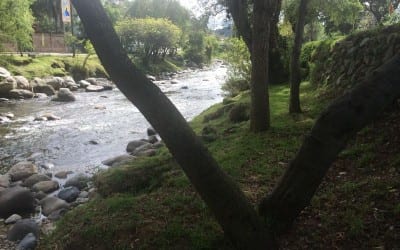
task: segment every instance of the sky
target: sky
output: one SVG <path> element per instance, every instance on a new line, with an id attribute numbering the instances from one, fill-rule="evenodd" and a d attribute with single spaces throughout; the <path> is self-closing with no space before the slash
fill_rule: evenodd
<path id="1" fill-rule="evenodd" d="M 214 17 L 210 17 L 209 23 L 208 25 L 210 29 L 218 29 L 223 27 L 225 23 L 224 20 L 226 16 L 226 15 L 224 12 Z M 201 12 L 201 8 L 197 0 L 179 0 L 180 4 L 190 10 L 196 15 L 199 15 Z"/>

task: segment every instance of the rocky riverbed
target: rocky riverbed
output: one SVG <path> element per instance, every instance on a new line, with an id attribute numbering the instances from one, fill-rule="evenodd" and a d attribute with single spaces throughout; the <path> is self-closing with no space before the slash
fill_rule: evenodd
<path id="1" fill-rule="evenodd" d="M 84 203 L 96 195 L 96 189 L 91 185 L 90 177 L 92 173 L 106 167 L 115 167 L 122 163 L 143 156 L 152 157 L 163 144 L 158 136 L 137 109 L 106 79 L 91 78 L 84 81 L 76 82 L 71 78 L 50 77 L 45 79 L 36 78 L 30 81 L 23 78 L 9 75 L 2 69 L 0 74 L 3 74 L 0 86 L 0 183 L 0 243 L 0 249 L 14 249 L 18 243 L 20 248 L 34 246 L 37 242 L 39 235 L 52 229 L 54 221 L 58 220 L 67 210 Z M 226 69 L 220 61 L 207 69 L 195 69 L 177 73 L 166 74 L 158 77 L 148 76 L 173 102 L 187 119 L 192 118 L 206 108 L 222 100 L 221 86 L 225 79 Z"/>

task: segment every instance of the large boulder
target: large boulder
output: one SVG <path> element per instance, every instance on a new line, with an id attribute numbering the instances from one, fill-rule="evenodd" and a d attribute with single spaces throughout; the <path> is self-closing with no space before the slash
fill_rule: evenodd
<path id="1" fill-rule="evenodd" d="M 46 216 L 50 215 L 53 212 L 62 209 L 69 209 L 70 207 L 70 205 L 65 201 L 56 197 L 52 196 L 49 196 L 40 201 L 40 203 L 42 207 L 42 213 Z"/>
<path id="2" fill-rule="evenodd" d="M 16 187 L 8 188 L 4 190 L 0 193 L 0 218 L 7 218 L 13 214 L 20 214 L 29 213 L 34 211 L 34 198 L 32 192 L 28 189 L 17 186 Z"/>
<path id="3" fill-rule="evenodd" d="M 70 89 L 66 88 L 60 88 L 59 92 L 57 94 L 52 100 L 52 101 L 65 102 L 72 102 L 76 100 L 76 98 L 73 94 Z"/>
<path id="4" fill-rule="evenodd" d="M 34 220 L 30 219 L 24 219 L 19 221 L 9 230 L 7 235 L 7 239 L 11 241 L 18 241 L 22 240 L 26 236 L 31 233 L 36 237 L 39 237 L 40 230 L 38 225 Z"/>
<path id="5" fill-rule="evenodd" d="M 134 160 L 136 159 L 136 157 L 128 154 L 123 154 L 125 155 L 122 155 L 115 157 L 102 161 L 102 164 L 107 165 L 105 166 L 115 167 Z"/>
<path id="6" fill-rule="evenodd" d="M 17 88 L 17 83 L 15 79 L 13 77 L 9 76 L 10 77 L 7 77 L 1 81 L 0 82 L 0 96 L 8 96 L 9 92 L 14 89 Z"/>
<path id="7" fill-rule="evenodd" d="M 36 236 L 32 233 L 28 233 L 18 244 L 16 249 L 19 250 L 33 250 L 36 248 L 37 244 L 38 241 Z"/>
<path id="8" fill-rule="evenodd" d="M 56 181 L 42 181 L 37 183 L 32 187 L 33 191 L 38 192 L 50 193 L 59 189 L 59 183 Z"/>
<path id="9" fill-rule="evenodd" d="M 3 79 L 11 76 L 11 73 L 6 69 L 2 67 L 0 67 L 0 80 L 1 80 Z"/>
<path id="10" fill-rule="evenodd" d="M 64 186 L 65 187 L 69 187 L 73 186 L 81 190 L 87 187 L 87 185 L 90 180 L 91 179 L 87 176 L 83 174 L 78 174 L 74 176 L 67 180 Z"/>
<path id="11" fill-rule="evenodd" d="M 10 98 L 17 99 L 30 99 L 34 97 L 34 93 L 31 92 L 31 91 L 24 89 L 14 89 L 10 91 L 8 95 Z"/>
<path id="12" fill-rule="evenodd" d="M 105 78 L 89 78 L 85 80 L 93 85 L 100 86 L 104 87 L 103 88 L 103 90 L 112 90 L 114 86 L 112 82 Z"/>
<path id="13" fill-rule="evenodd" d="M 29 81 L 23 76 L 14 76 L 14 80 L 15 79 L 17 84 L 17 88 L 20 89 L 31 90 L 31 87 Z"/>
<path id="14" fill-rule="evenodd" d="M 90 87 L 91 83 L 85 80 L 83 80 L 79 81 L 79 83 L 80 87 L 86 89 L 89 85 Z"/>
<path id="15" fill-rule="evenodd" d="M 0 187 L 2 187 L 6 188 L 10 186 L 10 180 L 11 182 L 10 178 L 11 179 L 10 175 L 6 174 L 4 175 L 0 175 Z"/>
<path id="16" fill-rule="evenodd" d="M 60 77 L 52 77 L 48 78 L 45 78 L 44 81 L 45 84 L 51 86 L 56 90 L 58 90 L 64 86 L 64 79 Z"/>
<path id="17" fill-rule="evenodd" d="M 144 145 L 148 145 L 146 144 L 152 145 L 149 142 L 140 140 L 135 140 L 130 142 L 129 142 L 127 146 L 126 151 L 130 153 L 134 152 L 136 149 Z"/>
<path id="18" fill-rule="evenodd" d="M 63 189 L 59 192 L 57 196 L 61 199 L 64 200 L 69 203 L 75 201 L 78 197 L 80 193 L 80 191 L 78 188 L 71 186 L 73 187 L 68 187 L 64 189 Z"/>
<path id="19" fill-rule="evenodd" d="M 41 174 L 35 174 L 24 180 L 23 185 L 27 187 L 31 187 L 37 183 L 44 181 L 49 181 L 52 179 L 49 176 Z"/>
<path id="20" fill-rule="evenodd" d="M 38 169 L 37 166 L 30 162 L 20 162 L 11 167 L 11 168 L 8 172 L 8 173 L 13 181 L 17 181 L 25 179 L 34 174 L 38 173 Z"/>
<path id="21" fill-rule="evenodd" d="M 36 93 L 43 93 L 47 95 L 48 96 L 52 96 L 56 94 L 56 92 L 54 88 L 52 86 L 44 84 L 40 84 L 40 85 L 33 86 L 33 91 Z"/>
<path id="22" fill-rule="evenodd" d="M 105 90 L 103 86 L 91 85 L 90 85 L 86 87 L 86 92 L 101 92 Z"/>

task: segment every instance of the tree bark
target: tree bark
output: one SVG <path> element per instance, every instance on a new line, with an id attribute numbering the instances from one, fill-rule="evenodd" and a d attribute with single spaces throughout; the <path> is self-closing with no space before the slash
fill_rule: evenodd
<path id="1" fill-rule="evenodd" d="M 253 15 L 253 26 L 251 58 L 252 65 L 251 80 L 251 101 L 250 124 L 251 131 L 256 132 L 260 132 L 269 129 L 270 125 L 270 117 L 269 102 L 268 85 L 269 51 L 269 45 L 271 29 L 270 25 L 273 18 L 272 4 L 273 0 L 254 0 Z"/>
<path id="2" fill-rule="evenodd" d="M 203 144 L 168 98 L 163 94 L 159 88 L 146 78 L 130 60 L 123 49 L 117 36 L 99 0 L 72 0 L 74 5 L 81 19 L 87 33 L 103 65 L 120 90 L 142 113 L 159 134 L 202 198 L 211 210 L 222 227 L 226 235 L 238 249 L 272 249 L 276 247 L 275 243 L 271 235 L 266 229 L 256 212 L 239 188 L 221 169 Z"/>
<path id="3" fill-rule="evenodd" d="M 292 55 L 290 65 L 290 94 L 289 113 L 301 113 L 300 98 L 300 86 L 301 80 L 300 61 L 300 57 L 303 38 L 305 21 L 306 14 L 308 2 L 308 0 L 301 0 L 298 11 L 298 19 L 296 24 L 296 28 L 294 45 L 292 51 Z"/>
<path id="4" fill-rule="evenodd" d="M 330 166 L 344 148 L 349 140 L 360 130 L 383 113 L 384 109 L 392 105 L 400 96 L 400 53 L 373 73 L 372 77 L 359 84 L 354 90 L 340 98 L 330 105 L 326 111 L 322 113 L 310 133 L 305 139 L 299 151 L 282 178 L 271 194 L 260 203 L 260 214 L 264 216 L 275 232 L 280 232 L 290 227 L 294 220 L 305 207 L 309 205 L 310 201 Z"/>
<path id="5" fill-rule="evenodd" d="M 243 39 L 247 47 L 251 54 L 252 48 L 252 28 L 250 24 L 249 15 L 249 11 L 248 0 L 227 0 L 226 3 L 228 10 L 230 14 L 231 15 L 239 34 Z"/>

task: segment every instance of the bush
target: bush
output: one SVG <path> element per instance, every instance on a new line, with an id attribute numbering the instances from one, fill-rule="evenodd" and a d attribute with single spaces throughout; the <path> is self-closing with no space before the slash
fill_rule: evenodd
<path id="1" fill-rule="evenodd" d="M 86 67 L 79 64 L 73 64 L 69 69 L 69 71 L 71 75 L 74 79 L 76 81 L 78 81 L 86 79 L 89 77 L 89 71 Z"/>
<path id="2" fill-rule="evenodd" d="M 245 91 L 250 89 L 250 85 L 248 81 L 244 79 L 239 79 L 229 78 L 222 87 L 222 90 L 226 92 L 228 97 L 229 96 L 232 97 L 236 96 L 241 93 L 239 92 Z"/>

